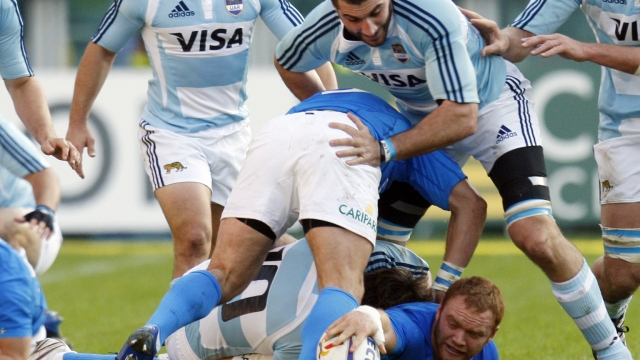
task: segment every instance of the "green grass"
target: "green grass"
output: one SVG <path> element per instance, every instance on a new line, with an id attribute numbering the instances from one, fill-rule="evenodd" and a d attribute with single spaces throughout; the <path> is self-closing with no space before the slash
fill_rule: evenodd
<path id="1" fill-rule="evenodd" d="M 65 318 L 61 330 L 78 352 L 104 353 L 118 351 L 129 334 L 147 320 L 168 288 L 172 265 L 171 243 L 167 242 L 100 242 L 66 241 L 55 264 L 41 279 L 50 308 L 58 311 Z M 544 275 L 507 240 L 483 240 L 464 276 L 479 275 L 490 278 L 501 288 L 507 304 L 505 318 L 495 339 L 503 359 L 591 359 L 590 349 L 573 323 L 552 296 L 550 284 Z M 636 299 L 632 304 L 627 316 L 627 325 L 632 329 L 628 336 L 628 344 L 635 358 L 640 358 L 640 305 Z M 434 269 L 439 267 L 444 247 L 443 241 L 413 241 L 410 246 L 428 261 Z M 575 242 L 591 264 L 602 251 L 601 242 L 596 240 Z"/>

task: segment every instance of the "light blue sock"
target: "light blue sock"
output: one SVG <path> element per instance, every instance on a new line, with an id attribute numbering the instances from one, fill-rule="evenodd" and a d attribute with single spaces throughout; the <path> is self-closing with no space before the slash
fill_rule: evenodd
<path id="1" fill-rule="evenodd" d="M 303 346 L 298 360 L 314 360 L 316 357 L 316 350 L 321 337 L 327 328 L 335 321 L 345 314 L 358 307 L 359 303 L 353 295 L 341 289 L 334 287 L 326 287 L 320 293 L 316 302 L 303 327 L 301 336 Z"/>
<path id="2" fill-rule="evenodd" d="M 115 356 L 113 354 L 109 355 L 87 354 L 83 353 L 69 352 L 63 354 L 63 360 L 114 360 Z"/>
<path id="3" fill-rule="evenodd" d="M 617 319 L 621 317 L 627 310 L 631 300 L 632 296 L 615 303 L 610 303 L 605 300 L 605 305 L 610 318 L 613 319 Z"/>
<path id="4" fill-rule="evenodd" d="M 161 344 L 174 332 L 183 327 L 208 315 L 214 307 L 218 305 L 222 295 L 220 286 L 218 280 L 209 272 L 205 270 L 200 270 L 188 274 L 176 280 L 173 285 L 162 300 L 159 306 L 149 320 L 146 325 L 156 325 L 160 328 L 159 343 Z"/>
<path id="5" fill-rule="evenodd" d="M 590 345 L 597 353 L 599 359 L 611 358 L 620 359 L 632 359 L 628 350 L 622 343 L 617 336 L 616 330 L 608 316 L 597 281 L 587 264 L 584 260 L 583 266 L 575 277 L 565 282 L 559 283 L 552 282 L 553 293 L 563 308 L 572 318 Z M 625 353 L 629 354 L 627 358 Z"/>

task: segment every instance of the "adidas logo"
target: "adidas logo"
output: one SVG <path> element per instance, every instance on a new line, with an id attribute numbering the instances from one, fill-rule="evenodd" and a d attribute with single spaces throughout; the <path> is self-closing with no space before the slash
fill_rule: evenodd
<path id="1" fill-rule="evenodd" d="M 345 65 L 350 66 L 360 65 L 365 64 L 365 61 L 353 53 L 351 52 L 348 53 L 345 63 Z"/>
<path id="2" fill-rule="evenodd" d="M 176 18 L 181 17 L 194 16 L 195 12 L 190 10 L 186 4 L 181 0 L 176 6 L 168 15 L 169 18 Z"/>
<path id="3" fill-rule="evenodd" d="M 496 144 L 498 144 L 504 140 L 518 135 L 517 132 L 512 131 L 508 128 L 506 126 L 502 125 L 498 133 L 496 140 Z"/>

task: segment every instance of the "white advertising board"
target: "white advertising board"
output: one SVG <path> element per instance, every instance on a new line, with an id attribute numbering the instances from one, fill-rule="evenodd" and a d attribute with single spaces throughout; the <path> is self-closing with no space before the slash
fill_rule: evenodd
<path id="1" fill-rule="evenodd" d="M 147 83 L 151 76 L 151 70 L 124 70 L 114 69 L 110 74 L 91 111 L 90 126 L 96 140 L 96 158 L 84 156 L 85 180 L 81 179 L 65 164 L 51 157 L 49 161 L 59 176 L 63 197 L 57 216 L 64 234 L 156 233 L 170 231 L 161 210 L 153 196 L 148 178 L 144 170 L 136 135 L 138 122 L 146 100 Z M 280 79 L 274 68 L 250 68 L 248 87 L 249 100 L 248 105 L 251 112 L 252 131 L 255 135 L 264 122 L 285 112 L 297 102 Z M 52 114 L 55 128 L 59 136 L 66 135 L 76 69 L 43 71 L 36 70 L 36 74 L 44 88 Z M 17 117 L 8 93 L 0 90 L 0 114 L 24 128 Z"/>

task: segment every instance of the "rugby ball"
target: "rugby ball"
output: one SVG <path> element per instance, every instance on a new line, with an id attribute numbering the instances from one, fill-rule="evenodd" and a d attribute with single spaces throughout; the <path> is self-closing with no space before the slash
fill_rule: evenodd
<path id="1" fill-rule="evenodd" d="M 364 341 L 360 345 L 352 354 L 348 351 L 355 339 L 354 335 L 342 344 L 338 345 L 333 344 L 333 339 L 322 340 L 318 345 L 316 360 L 380 360 L 380 353 L 373 339 L 369 337 Z"/>

